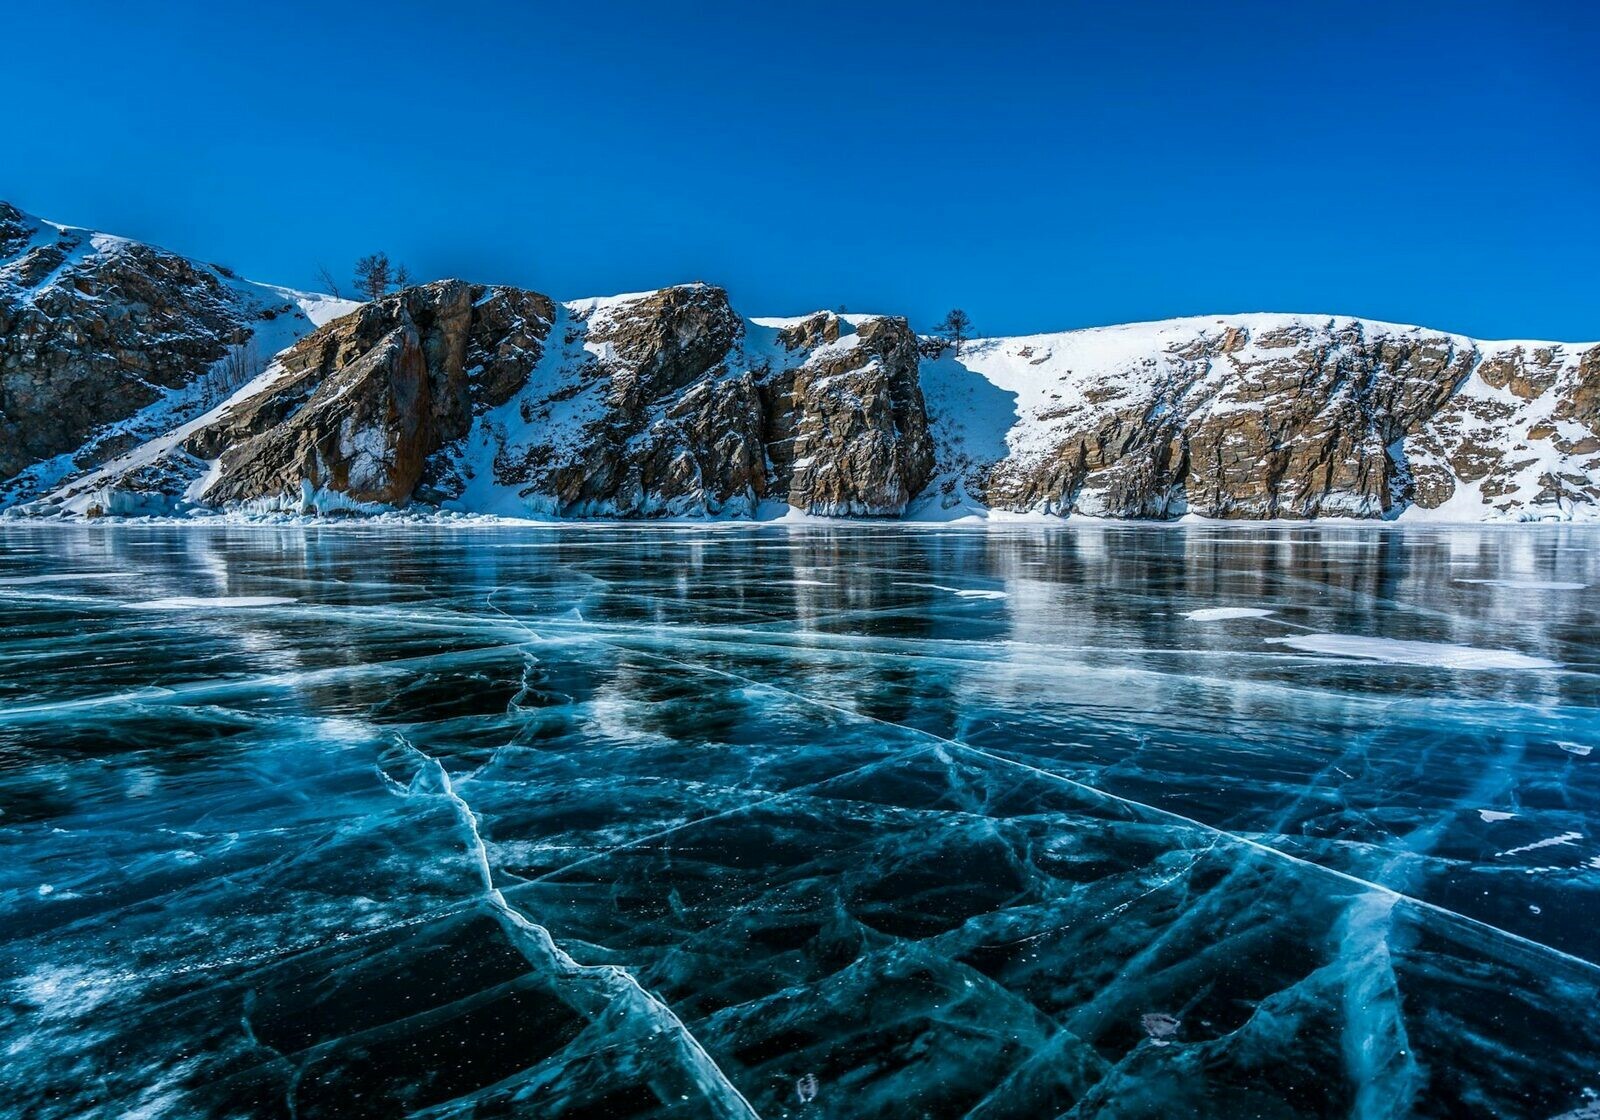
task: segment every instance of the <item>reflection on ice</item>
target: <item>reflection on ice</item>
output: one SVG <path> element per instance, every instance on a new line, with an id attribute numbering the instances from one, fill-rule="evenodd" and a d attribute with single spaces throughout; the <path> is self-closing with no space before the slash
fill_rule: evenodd
<path id="1" fill-rule="evenodd" d="M 0 1042 L 17 1111 L 30 1116 L 811 1117 L 1556 1116 L 1589 1107 L 1600 1027 L 1600 784 L 1596 616 L 1585 594 L 1532 596 L 1456 579 L 1597 583 L 1591 531 L 1159 528 L 961 531 L 860 528 L 290 529 L 6 526 L 0 580 L 23 584 L 74 573 L 57 594 L 13 592 L 0 650 Z"/>

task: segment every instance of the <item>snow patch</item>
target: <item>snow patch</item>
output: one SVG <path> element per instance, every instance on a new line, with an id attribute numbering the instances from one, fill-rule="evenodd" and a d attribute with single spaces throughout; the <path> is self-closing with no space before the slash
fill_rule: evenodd
<path id="1" fill-rule="evenodd" d="M 1586 588 L 1587 584 L 1574 582 L 1513 579 L 1471 578 L 1457 578 L 1454 582 L 1461 583 L 1529 590 L 1581 590 Z"/>
<path id="2" fill-rule="evenodd" d="M 1573 831 L 1568 831 L 1557 836 L 1551 837 L 1495 853 L 1497 858 L 1534 851 L 1556 846 L 1569 846 L 1583 838 L 1583 834 Z"/>
<path id="3" fill-rule="evenodd" d="M 274 606 L 294 603 L 295 599 L 276 596 L 233 596 L 213 597 L 179 596 L 144 601 L 130 604 L 132 609 L 149 610 L 178 610 L 224 608 L 229 609 Z"/>
<path id="4" fill-rule="evenodd" d="M 1007 592 L 998 590 L 976 589 L 964 589 L 929 583 L 901 582 L 896 586 L 924 588 L 946 592 L 961 598 L 977 600 L 1000 600 L 1009 597 Z"/>
<path id="5" fill-rule="evenodd" d="M 1244 607 L 1217 607 L 1215 608 L 1203 608 L 1187 612 L 1182 616 L 1193 621 L 1218 621 L 1249 618 L 1264 618 L 1273 614 L 1272 610 Z"/>
<path id="6" fill-rule="evenodd" d="M 1534 670 L 1559 668 L 1558 662 L 1506 650 L 1487 649 L 1444 643 L 1380 638 L 1328 633 L 1312 633 L 1265 639 L 1268 644 L 1282 645 L 1299 651 L 1390 663 L 1467 670 Z"/>

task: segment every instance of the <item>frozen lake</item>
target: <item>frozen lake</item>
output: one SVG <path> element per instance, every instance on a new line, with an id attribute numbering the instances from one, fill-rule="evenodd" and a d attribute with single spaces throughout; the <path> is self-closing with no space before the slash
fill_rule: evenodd
<path id="1" fill-rule="evenodd" d="M 913 528 L 1 526 L 0 551 L 0 1109 L 21 1116 L 805 1117 L 846 1118 L 1600 1116 L 1600 528 L 1207 527 Z"/>

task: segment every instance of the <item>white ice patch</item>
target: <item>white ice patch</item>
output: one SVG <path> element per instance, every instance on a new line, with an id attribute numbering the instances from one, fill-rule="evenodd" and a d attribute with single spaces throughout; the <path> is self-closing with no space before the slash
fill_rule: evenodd
<path id="1" fill-rule="evenodd" d="M 1576 743 L 1565 741 L 1557 741 L 1555 745 L 1565 752 L 1581 757 L 1587 757 L 1592 753 L 1593 747 L 1589 745 Z"/>
<path id="2" fill-rule="evenodd" d="M 1516 817 L 1515 813 L 1485 809 L 1481 809 L 1477 811 L 1484 822 L 1492 823 L 1512 819 Z"/>
<path id="3" fill-rule="evenodd" d="M 108 572 L 68 572 L 56 574 L 21 577 L 8 577 L 0 578 L 0 586 L 27 586 L 59 582 L 68 582 L 78 580 L 87 580 L 116 578 L 120 573 Z"/>
<path id="4" fill-rule="evenodd" d="M 1262 618 L 1270 616 L 1273 612 L 1267 609 L 1243 607 L 1216 607 L 1199 609 L 1187 612 L 1183 615 L 1186 619 L 1203 622 L 1250 618 Z"/>
<path id="5" fill-rule="evenodd" d="M 1586 588 L 1587 584 L 1574 582 L 1483 578 L 1459 578 L 1454 582 L 1509 588 L 1535 590 L 1581 590 Z"/>
<path id="6" fill-rule="evenodd" d="M 1300 651 L 1391 663 L 1470 670 L 1504 669 L 1509 670 L 1557 669 L 1558 663 L 1512 651 L 1471 647 L 1452 644 L 1322 633 L 1264 639 L 1267 643 L 1286 646 Z"/>
<path id="7" fill-rule="evenodd" d="M 1570 831 L 1559 835 L 1496 853 L 1497 858 L 1529 852 L 1555 846 L 1567 846 L 1583 838 L 1581 833 Z"/>
<path id="8" fill-rule="evenodd" d="M 132 609 L 151 610 L 175 610 L 221 608 L 253 608 L 289 604 L 295 601 L 291 598 L 271 596 L 200 597 L 181 596 L 143 601 L 131 604 Z"/>
<path id="9" fill-rule="evenodd" d="M 961 598 L 985 600 L 998 600 L 1008 598 L 1008 593 L 1004 591 L 979 589 L 964 589 L 929 583 L 901 583 L 897 586 L 924 588 L 938 590 L 953 594 Z"/>

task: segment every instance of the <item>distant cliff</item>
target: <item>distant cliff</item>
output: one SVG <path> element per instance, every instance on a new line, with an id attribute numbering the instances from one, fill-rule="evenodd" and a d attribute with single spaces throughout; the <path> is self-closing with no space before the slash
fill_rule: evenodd
<path id="1" fill-rule="evenodd" d="M 1484 341 L 1418 328 L 1327 316 L 1249 315 L 1198 318 L 965 343 L 960 354 L 914 335 L 904 318 L 820 313 L 788 319 L 742 318 L 719 288 L 701 285 L 562 303 L 529 291 L 447 279 L 362 305 L 261 285 L 135 242 L 42 222 L 0 203 L 0 505 L 16 515 L 184 514 L 216 510 L 353 513 L 412 507 L 543 517 L 756 517 L 792 509 L 815 515 L 943 520 L 998 512 L 1115 517 L 1536 519 L 1600 518 L 1600 345 Z"/>

